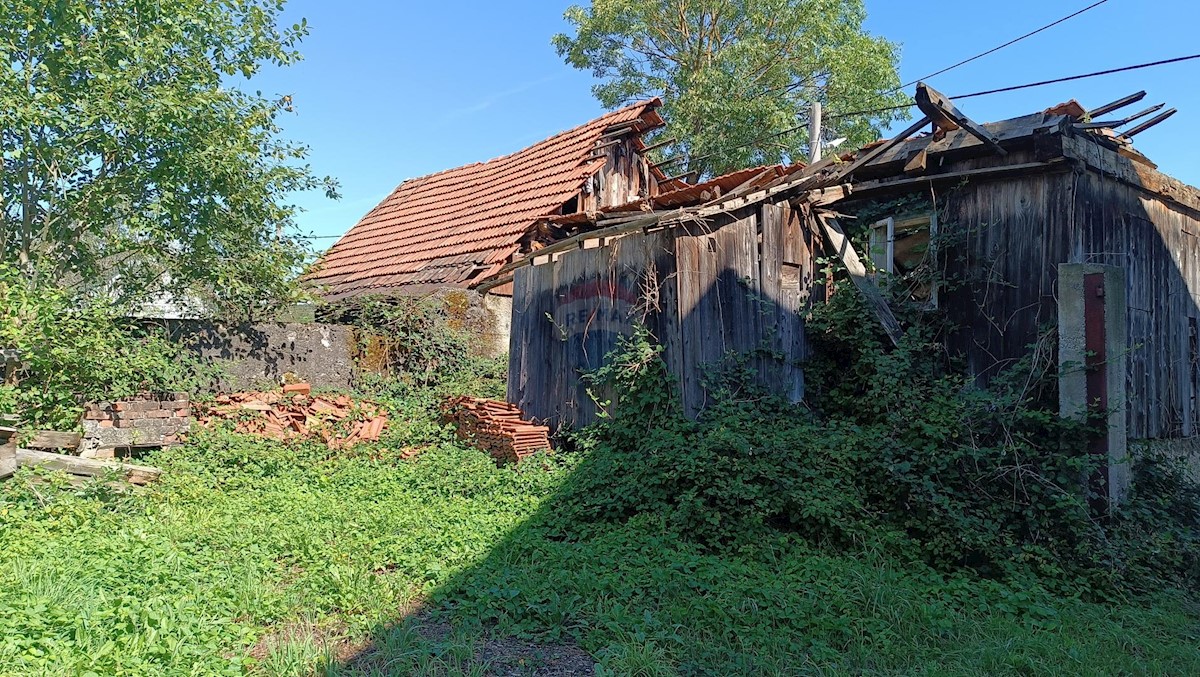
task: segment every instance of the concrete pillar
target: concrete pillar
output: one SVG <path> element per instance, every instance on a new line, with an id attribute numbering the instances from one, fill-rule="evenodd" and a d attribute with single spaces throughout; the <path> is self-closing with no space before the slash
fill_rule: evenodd
<path id="1" fill-rule="evenodd" d="M 507 354 L 510 348 L 513 313 L 513 301 L 512 296 L 503 296 L 495 294 L 485 294 L 483 298 L 483 304 L 492 317 L 491 332 L 485 337 L 491 344 L 488 354 L 496 357 Z"/>
<path id="2" fill-rule="evenodd" d="M 1091 412 L 1103 415 L 1104 428 L 1094 441 L 1092 451 L 1101 459 L 1101 472 L 1090 479 L 1107 499 L 1107 508 L 1123 502 L 1129 490 L 1131 475 L 1126 426 L 1126 381 L 1128 344 L 1125 270 L 1121 267 L 1086 264 L 1061 264 L 1059 268 L 1058 290 L 1059 354 L 1060 380 L 1059 386 L 1060 414 L 1065 418 L 1081 419 Z"/>

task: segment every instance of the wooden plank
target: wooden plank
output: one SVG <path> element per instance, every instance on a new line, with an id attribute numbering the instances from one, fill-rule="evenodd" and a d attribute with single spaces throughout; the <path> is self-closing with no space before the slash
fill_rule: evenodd
<path id="1" fill-rule="evenodd" d="M 700 289 L 701 274 L 699 261 L 704 246 L 702 237 L 675 231 L 675 240 L 678 282 L 681 356 L 681 384 L 684 411 L 690 416 L 695 416 L 703 403 L 703 390 L 700 376 L 701 350 L 705 337 L 702 330 L 699 308 L 701 304 Z"/>
<path id="2" fill-rule="evenodd" d="M 1104 115 L 1142 100 L 1147 96 L 1147 92 L 1143 90 L 1133 94 L 1122 98 L 1099 107 L 1088 112 L 1086 116 L 1090 119 L 1094 119 L 1099 116 Z"/>
<path id="3" fill-rule="evenodd" d="M 1146 166 L 1126 158 L 1087 135 L 1063 136 L 1063 152 L 1066 157 L 1082 161 L 1102 174 L 1111 176 L 1122 182 L 1166 199 L 1200 214 L 1200 190 Z"/>
<path id="4" fill-rule="evenodd" d="M 17 465 L 21 467 L 42 467 L 54 470 L 59 470 L 70 474 L 88 476 L 97 476 L 114 469 L 122 472 L 127 482 L 135 484 L 145 484 L 157 480 L 162 474 L 161 469 L 145 466 L 110 462 L 28 449 L 17 449 L 15 456 Z"/>
<path id="5" fill-rule="evenodd" d="M 1171 117 L 1177 113 L 1177 108 L 1172 108 L 1121 134 L 1129 139 L 1155 126 Z"/>
<path id="6" fill-rule="evenodd" d="M 643 155 L 652 151 L 678 142 L 677 137 L 671 137 L 646 146 L 637 152 Z"/>
<path id="7" fill-rule="evenodd" d="M 759 264 L 759 284 L 763 301 L 767 304 L 761 324 L 763 335 L 772 339 L 772 348 L 784 353 L 790 339 L 790 326 L 785 319 L 787 303 L 782 285 L 782 268 L 788 257 L 789 244 L 785 236 L 785 222 L 787 205 L 762 204 L 760 212 L 761 233 L 762 237 Z M 765 357 L 761 365 L 764 381 L 773 392 L 780 393 L 785 387 L 784 372 L 773 359 Z"/>
<path id="8" fill-rule="evenodd" d="M 677 262 L 674 252 L 674 231 L 665 230 L 645 236 L 647 250 L 646 255 L 649 266 L 646 277 L 652 272 L 657 295 L 657 307 L 647 319 L 647 324 L 663 348 L 662 357 L 671 376 L 678 401 L 682 402 L 683 395 L 682 374 L 682 341 L 679 314 L 679 276 L 677 272 Z"/>
<path id="9" fill-rule="evenodd" d="M 927 170 L 927 164 L 928 154 L 926 149 L 921 149 L 907 163 L 904 168 L 904 173 L 909 175 L 922 174 Z"/>
<path id="10" fill-rule="evenodd" d="M 1123 126 L 1143 117 L 1150 115 L 1164 108 L 1167 104 L 1161 103 L 1121 119 L 1080 123 L 1076 123 L 1071 126 L 1075 129 L 1082 131 L 1107 128 L 1112 129 Z"/>
<path id="11" fill-rule="evenodd" d="M 530 325 L 527 315 L 529 304 L 528 290 L 530 277 L 533 273 L 531 269 L 526 268 L 513 275 L 512 318 L 509 351 L 509 367 L 507 376 L 506 395 L 507 402 L 521 404 L 528 376 L 527 363 L 530 348 L 528 332 Z"/>
<path id="12" fill-rule="evenodd" d="M 76 450 L 83 439 L 81 433 L 52 431 L 35 431 L 32 439 L 25 445 L 32 449 L 41 449 L 45 450 L 62 449 Z"/>
<path id="13" fill-rule="evenodd" d="M 917 105 L 927 117 L 944 130 L 951 131 L 962 128 L 990 148 L 998 155 L 1002 156 L 1007 155 L 1007 151 L 1000 146 L 998 138 L 973 121 L 955 107 L 949 99 L 924 83 L 918 83 L 915 98 Z"/>
<path id="14" fill-rule="evenodd" d="M 722 335 L 726 337 L 726 350 L 739 355 L 750 353 L 759 347 L 762 337 L 761 296 L 758 282 L 759 272 L 757 237 L 757 212 L 745 216 L 734 223 L 722 227 L 713 233 L 718 242 L 714 268 L 717 278 L 719 303 L 716 308 L 722 329 Z M 717 360 L 724 360 L 727 354 L 723 353 Z"/>
<path id="15" fill-rule="evenodd" d="M 868 274 L 866 269 L 850 242 L 835 219 L 823 216 L 818 216 L 828 242 L 845 266 L 855 286 L 864 297 L 894 345 L 898 345 L 902 332 L 899 324 L 882 294 Z"/>
<path id="16" fill-rule="evenodd" d="M 831 185 L 844 182 L 853 175 L 855 171 L 906 141 L 909 137 L 919 131 L 929 123 L 930 120 L 927 115 L 891 139 L 875 147 L 860 155 L 845 168 L 840 168 L 835 173 L 833 179 L 821 181 L 820 185 Z"/>
<path id="17" fill-rule="evenodd" d="M 1063 171 L 1071 168 L 1063 157 L 1052 161 L 1023 163 L 1019 164 L 954 171 L 911 178 L 862 182 L 853 185 L 853 195 L 857 197 L 864 196 L 874 191 L 911 187 L 917 185 L 926 185 L 938 182 L 955 182 L 970 178 L 999 178 L 1015 175 L 1023 175 L 1039 171 Z"/>
<path id="18" fill-rule="evenodd" d="M 913 138 L 885 152 L 864 168 L 873 176 L 899 172 L 912 156 L 921 149 L 926 149 L 931 161 L 937 158 L 957 159 L 982 155 L 991 149 L 965 129 L 947 133 L 940 141 L 931 135 Z M 1041 112 L 1007 120 L 980 125 L 990 136 L 1002 142 L 1033 136 L 1038 130 L 1046 130 L 1051 133 L 1057 133 L 1068 127 L 1072 120 L 1064 115 L 1049 115 Z"/>
<path id="19" fill-rule="evenodd" d="M 0 480 L 7 478 L 14 474 L 17 468 L 16 455 L 17 448 L 15 442 L 8 442 L 0 446 Z"/>
<path id="20" fill-rule="evenodd" d="M 804 397 L 804 374 L 800 363 L 808 359 L 803 314 L 814 278 L 815 262 L 811 242 L 812 234 L 801 214 L 796 209 L 785 209 L 782 214 L 784 221 L 785 262 L 786 266 L 781 284 L 780 309 L 782 348 L 785 359 L 782 394 L 794 402 L 799 402 Z"/>

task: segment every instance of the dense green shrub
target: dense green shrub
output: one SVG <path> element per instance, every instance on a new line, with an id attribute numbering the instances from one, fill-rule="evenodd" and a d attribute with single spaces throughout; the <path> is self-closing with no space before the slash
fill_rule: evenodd
<path id="1" fill-rule="evenodd" d="M 813 410 L 796 407 L 742 383 L 713 384 L 713 402 L 696 422 L 685 419 L 677 405 L 658 349 L 644 330 L 624 342 L 594 378 L 608 381 L 620 396 L 611 415 L 575 438 L 585 457 L 550 522 L 558 537 L 573 538 L 638 515 L 658 514 L 681 536 L 714 549 L 750 544 L 781 530 L 798 533 L 813 543 L 841 547 L 873 543 L 944 570 L 970 569 L 990 577 L 1020 579 L 1033 575 L 1065 589 L 1109 590 L 1122 581 L 1170 580 L 1177 583 L 1197 580 L 1197 511 L 1180 508 L 1197 491 L 1181 473 L 1143 463 L 1140 495 L 1115 517 L 1094 516 L 1088 504 L 1095 498 L 1083 480 L 1092 470 L 1086 427 L 1057 417 L 1046 345 L 992 380 L 986 389 L 937 365 L 935 344 L 924 329 L 910 331 L 898 349 L 886 350 L 872 334 L 856 294 L 839 294 L 809 320 L 818 355 L 809 365 Z M 1132 549 L 1172 552 L 1163 557 L 1129 555 Z"/>
<path id="2" fill-rule="evenodd" d="M 0 386 L 0 412 L 17 412 L 25 426 L 70 430 L 78 425 L 84 402 L 127 397 L 146 390 L 155 391 L 194 390 L 211 382 L 215 368 L 200 362 L 191 353 L 159 333 L 115 320 L 113 311 L 100 300 L 81 299 L 62 288 L 30 287 L 24 278 L 9 267 L 0 265 L 0 347 L 19 350 L 21 364 Z"/>

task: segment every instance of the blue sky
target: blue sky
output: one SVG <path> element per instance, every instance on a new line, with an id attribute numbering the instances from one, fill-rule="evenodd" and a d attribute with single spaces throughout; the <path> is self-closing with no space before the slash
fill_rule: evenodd
<path id="1" fill-rule="evenodd" d="M 269 69 L 251 84 L 269 95 L 292 94 L 298 112 L 282 120 L 287 137 L 310 144 L 314 171 L 340 179 L 344 199 L 334 202 L 317 193 L 297 197 L 302 231 L 321 236 L 341 235 L 404 179 L 509 153 L 603 113 L 591 94 L 592 74 L 567 67 L 556 55 L 549 37 L 568 28 L 561 18 L 570 1 L 397 3 L 393 0 L 290 0 L 285 17 L 290 22 L 307 17 L 312 33 L 301 46 L 305 61 L 286 69 Z M 1136 0 L 1113 0 L 1046 32 L 929 81 L 948 96 L 1197 53 L 1200 46 L 1193 33 L 1200 20 L 1200 3 L 1187 0 L 1160 0 L 1151 8 Z M 1010 0 L 1004 3 L 953 3 L 929 0 L 867 0 L 868 30 L 902 45 L 901 76 L 907 83 L 1089 5 L 1094 0 Z M 1200 128 L 1200 60 L 963 101 L 959 107 L 976 121 L 1002 119 L 1038 110 L 1073 97 L 1090 108 L 1144 88 L 1150 94 L 1137 110 L 1159 101 L 1180 109 L 1175 118 L 1137 137 L 1136 146 L 1167 173 L 1193 185 L 1200 185 L 1200 163 L 1195 158 L 1195 129 Z M 331 246 L 333 239 L 316 239 L 317 250 Z"/>

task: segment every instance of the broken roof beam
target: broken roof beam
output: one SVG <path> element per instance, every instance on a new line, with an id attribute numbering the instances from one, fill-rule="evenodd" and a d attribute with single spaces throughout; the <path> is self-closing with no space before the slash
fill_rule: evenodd
<path id="1" fill-rule="evenodd" d="M 1148 94 L 1144 90 L 1109 103 L 1087 112 L 1088 119 L 1094 119 L 1099 116 L 1107 114 L 1142 100 Z"/>
<path id="2" fill-rule="evenodd" d="M 692 170 L 687 172 L 662 179 L 660 182 L 680 181 L 688 185 L 687 177 L 691 177 L 697 181 L 699 180 L 700 174 L 700 170 Z M 695 185 L 693 181 L 692 185 Z"/>
<path id="3" fill-rule="evenodd" d="M 1104 128 L 1110 128 L 1114 129 L 1123 126 L 1141 118 L 1156 112 L 1165 107 L 1166 103 L 1160 103 L 1135 114 L 1119 120 L 1114 120 L 1084 123 L 1075 123 L 1074 128 L 1084 130 Z"/>
<path id="4" fill-rule="evenodd" d="M 1123 136 L 1130 138 L 1147 130 L 1155 126 L 1171 117 L 1177 113 L 1177 109 L 1172 108 L 1167 111 L 1147 121 L 1128 131 L 1123 133 Z"/>
<path id="5" fill-rule="evenodd" d="M 839 168 L 830 180 L 823 182 L 823 185 L 831 185 L 844 182 L 843 179 L 847 179 L 856 171 L 897 145 L 902 143 L 930 122 L 930 118 L 926 116 L 893 138 L 874 147 L 858 157 L 845 168 Z M 810 169 L 814 171 L 821 167 L 821 162 L 806 168 L 806 172 Z"/>
<path id="6" fill-rule="evenodd" d="M 606 128 L 599 138 L 602 140 L 606 140 L 627 135 L 631 133 L 642 133 L 641 124 L 641 119 L 616 125 Z"/>
<path id="7" fill-rule="evenodd" d="M 918 83 L 915 98 L 918 108 L 941 129 L 945 131 L 952 131 L 960 128 L 966 131 L 989 147 L 997 154 L 1003 156 L 1008 154 L 999 144 L 999 139 L 958 110 L 950 100 L 924 83 Z"/>
<path id="8" fill-rule="evenodd" d="M 646 146 L 637 152 L 644 154 L 652 151 L 678 142 L 678 138 L 672 137 Z"/>
<path id="9" fill-rule="evenodd" d="M 887 301 L 875 283 L 869 276 L 865 267 L 850 241 L 835 219 L 822 213 L 814 217 L 819 221 L 828 243 L 847 269 L 853 283 L 866 301 L 894 346 L 898 346 L 902 334 L 902 330 Z"/>

